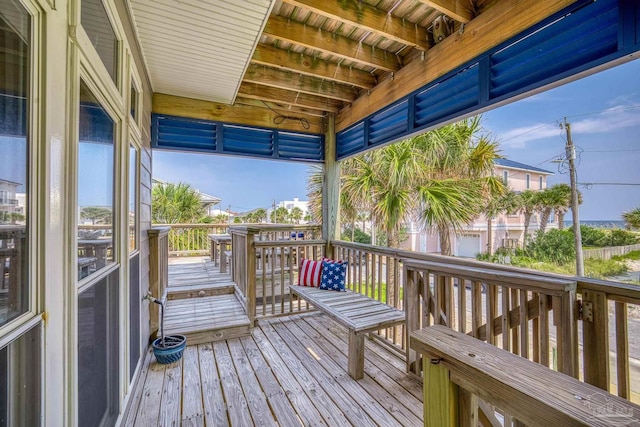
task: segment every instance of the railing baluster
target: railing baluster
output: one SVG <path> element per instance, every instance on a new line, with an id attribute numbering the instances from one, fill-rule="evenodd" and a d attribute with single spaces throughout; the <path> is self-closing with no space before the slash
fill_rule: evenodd
<path id="1" fill-rule="evenodd" d="M 627 314 L 627 303 L 615 301 L 615 322 L 616 344 L 617 390 L 619 396 L 629 400 L 631 395 L 630 390 L 629 363 L 628 331 Z"/>
<path id="2" fill-rule="evenodd" d="M 528 359 L 529 351 L 529 339 L 528 316 L 528 291 L 524 290 L 520 290 L 520 330 L 520 355 Z"/>
<path id="3" fill-rule="evenodd" d="M 502 286 L 501 292 L 502 302 L 502 348 L 505 350 L 510 351 L 511 347 L 511 343 L 510 339 L 511 333 L 510 305 L 509 288 L 506 286 Z"/>

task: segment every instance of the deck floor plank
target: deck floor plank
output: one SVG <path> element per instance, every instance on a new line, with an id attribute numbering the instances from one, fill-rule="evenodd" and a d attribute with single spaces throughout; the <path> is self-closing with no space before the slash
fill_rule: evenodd
<path id="1" fill-rule="evenodd" d="M 340 365 L 334 362 L 325 351 L 318 341 L 307 336 L 294 326 L 289 319 L 274 321 L 274 327 L 283 339 L 287 340 L 292 349 L 297 349 L 300 357 L 311 357 L 311 351 L 322 360 L 322 364 L 324 377 L 322 383 L 327 385 L 327 392 L 339 399 L 353 402 L 352 412 L 357 416 L 350 420 L 356 425 L 366 425 L 370 422 L 374 425 L 379 425 L 393 427 L 402 427 L 401 423 L 392 418 L 388 412 L 378 403 L 376 397 L 365 393 L 358 381 L 347 381 L 348 374 L 345 369 L 346 363 Z M 320 377 L 321 372 L 317 369 L 314 373 Z M 292 330 L 288 329 L 291 325 Z"/>
<path id="2" fill-rule="evenodd" d="M 147 427 L 157 426 L 158 422 L 159 416 L 166 365 L 158 364 L 155 360 L 151 362 L 144 384 L 143 391 L 135 421 L 132 425 Z"/>
<path id="3" fill-rule="evenodd" d="M 158 425 L 163 426 L 179 426 L 181 422 L 182 384 L 182 358 L 180 361 L 167 365 L 165 373 L 165 380 L 162 389 L 162 399 L 160 407 L 160 413 Z"/>
<path id="4" fill-rule="evenodd" d="M 208 427 L 225 427 L 229 425 L 226 406 L 223 396 L 222 389 L 214 353 L 213 349 L 211 344 L 203 344 L 197 345 L 200 363 L 200 375 L 203 398 L 203 404 L 205 419 L 205 425 Z"/>
<path id="5" fill-rule="evenodd" d="M 247 356 L 241 343 L 239 340 L 230 340 L 228 344 L 229 351 L 238 377 L 244 393 L 250 411 L 255 425 L 275 427 L 277 425 L 270 408 L 265 395 L 252 369 Z"/>
<path id="6" fill-rule="evenodd" d="M 195 345 L 185 348 L 183 359 L 183 376 L 182 399 L 183 403 L 182 408 L 182 427 L 193 426 L 204 426 L 204 420 L 202 391 L 200 381 L 200 375 L 198 349 Z"/>
<path id="7" fill-rule="evenodd" d="M 240 426 L 249 426 L 254 424 L 250 414 L 247 400 L 244 394 L 230 354 L 226 341 L 221 341 L 213 344 L 214 351 L 223 392 L 226 400 L 227 411 L 231 425 Z"/>

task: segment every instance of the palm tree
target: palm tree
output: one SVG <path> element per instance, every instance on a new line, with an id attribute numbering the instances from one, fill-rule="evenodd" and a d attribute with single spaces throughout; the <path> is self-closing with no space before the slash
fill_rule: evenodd
<path id="1" fill-rule="evenodd" d="M 625 227 L 628 229 L 636 229 L 640 228 L 640 207 L 639 207 L 629 211 L 622 213 L 622 218 L 625 222 Z"/>
<path id="2" fill-rule="evenodd" d="M 554 207 L 555 212 L 557 216 L 558 226 L 560 230 L 564 230 L 564 218 L 566 214 L 570 208 L 572 203 L 571 198 L 571 187 L 567 184 L 558 184 L 551 188 L 559 187 L 563 187 L 557 191 L 560 191 L 564 196 L 560 199 L 560 203 Z M 577 193 L 578 197 L 578 204 L 583 204 L 583 199 L 582 194 L 579 190 Z"/>
<path id="3" fill-rule="evenodd" d="M 517 205 L 517 210 L 524 215 L 524 231 L 523 246 L 526 246 L 528 239 L 528 232 L 532 215 L 538 210 L 539 206 L 539 200 L 538 193 L 531 190 L 525 190 L 517 195 L 516 203 Z"/>
<path id="4" fill-rule="evenodd" d="M 539 200 L 542 210 L 540 222 L 540 231 L 544 234 L 552 210 L 554 210 L 558 217 L 558 229 L 564 229 L 564 216 L 570 207 L 571 205 L 571 187 L 567 184 L 557 184 L 539 193 Z M 582 203 L 581 194 L 579 193 L 579 203 Z"/>
<path id="5" fill-rule="evenodd" d="M 423 154 L 422 158 L 425 163 L 426 176 L 422 177 L 424 183 L 417 188 L 422 205 L 421 218 L 427 225 L 436 227 L 440 238 L 441 254 L 452 255 L 450 236 L 452 232 L 457 232 L 480 215 L 486 199 L 498 197 L 505 191 L 501 178 L 491 176 L 495 159 L 499 157 L 497 143 L 483 135 L 479 135 L 481 117 L 477 116 L 441 128 L 414 138 L 418 148 Z"/>
<path id="6" fill-rule="evenodd" d="M 298 207 L 294 207 L 290 210 L 292 211 L 289 213 L 289 217 L 294 223 L 299 224 L 303 217 L 303 210 Z"/>
<path id="7" fill-rule="evenodd" d="M 289 216 L 288 210 L 284 207 L 282 205 L 271 212 L 271 222 L 276 223 L 287 223 L 287 220 Z"/>
<path id="8" fill-rule="evenodd" d="M 509 190 L 505 190 L 504 194 L 500 195 L 497 197 L 492 197 L 488 198 L 486 204 L 483 209 L 483 213 L 485 214 L 487 222 L 487 254 L 492 256 L 493 248 L 492 240 L 493 242 L 493 218 L 498 215 L 504 212 L 513 212 L 516 208 L 516 192 Z"/>
<path id="9" fill-rule="evenodd" d="M 199 197 L 199 193 L 188 184 L 182 183 L 175 184 L 171 183 L 154 185 L 152 192 L 152 222 L 162 224 L 187 223 L 196 222 L 205 215 L 205 210 Z"/>
<path id="10" fill-rule="evenodd" d="M 267 213 L 265 209 L 263 208 L 257 208 L 253 214 L 253 216 L 252 220 L 257 223 L 260 223 L 267 219 Z"/>

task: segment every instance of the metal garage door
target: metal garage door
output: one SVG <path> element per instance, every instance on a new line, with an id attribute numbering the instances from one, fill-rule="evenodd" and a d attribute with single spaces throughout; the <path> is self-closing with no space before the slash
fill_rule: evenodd
<path id="1" fill-rule="evenodd" d="M 456 255 L 462 257 L 470 257 L 474 258 L 480 251 L 480 234 L 465 234 L 456 236 Z"/>

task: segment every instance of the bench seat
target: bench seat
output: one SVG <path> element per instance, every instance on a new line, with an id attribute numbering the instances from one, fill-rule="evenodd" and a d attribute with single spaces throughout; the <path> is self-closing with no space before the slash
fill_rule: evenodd
<path id="1" fill-rule="evenodd" d="M 329 290 L 323 290 L 314 287 L 290 286 L 291 293 L 306 301 L 341 325 L 347 328 L 349 332 L 348 372 L 351 377 L 357 380 L 364 376 L 364 337 L 366 333 L 402 324 L 406 321 L 404 312 L 361 294 L 352 291 L 340 292 Z"/>

